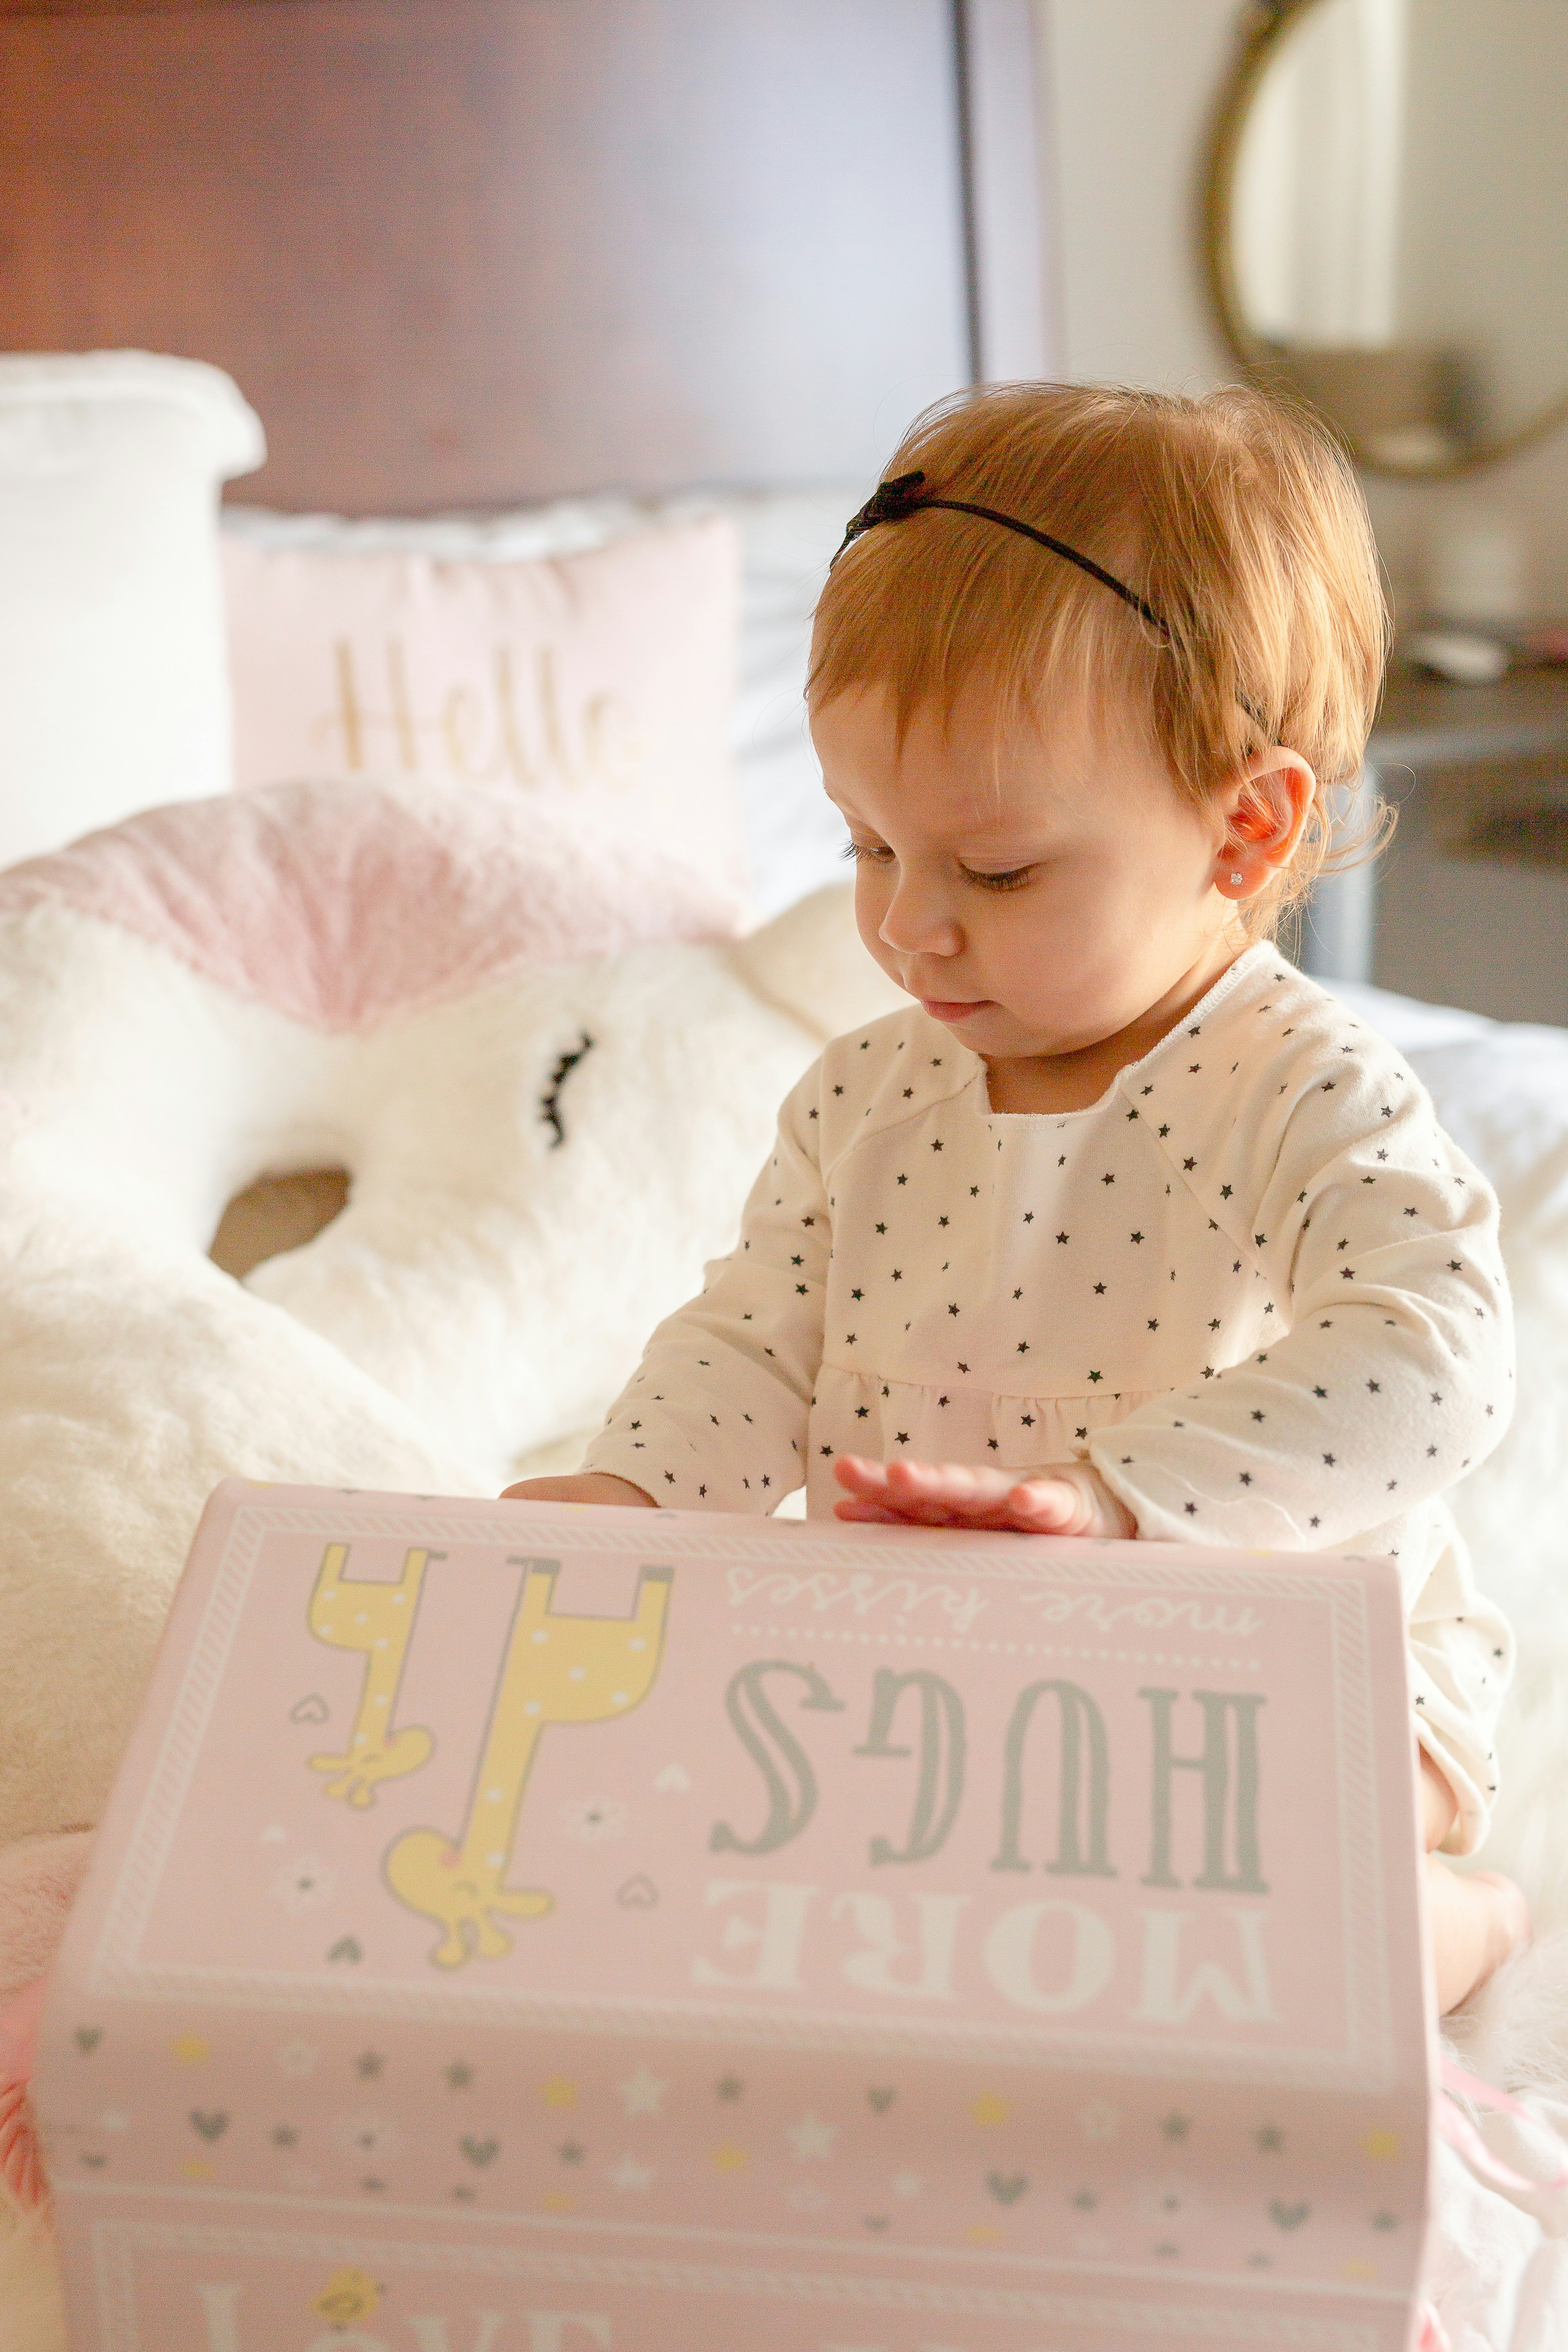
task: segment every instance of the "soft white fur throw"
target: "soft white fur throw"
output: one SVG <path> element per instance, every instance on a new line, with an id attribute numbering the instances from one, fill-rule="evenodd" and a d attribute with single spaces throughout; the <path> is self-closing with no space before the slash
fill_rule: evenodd
<path id="1" fill-rule="evenodd" d="M 889 995 L 854 940 L 846 892 L 826 892 L 743 942 L 671 940 L 565 963 L 531 959 L 416 1005 L 379 1004 L 368 1024 L 325 1025 L 204 969 L 164 940 L 44 891 L 0 914 L 0 1478 L 8 1504 L 0 1546 L 0 1843 L 95 1820 L 201 1503 L 225 1474 L 475 1493 L 494 1490 L 528 1454 L 567 1455 L 629 1369 L 653 1320 L 696 1286 L 703 1258 L 726 1246 L 782 1095 L 826 1035 L 883 1009 Z M 1524 1633 L 1521 1696 L 1505 1726 L 1503 1801 L 1487 1860 L 1522 1876 L 1548 1934 L 1497 1980 L 1462 2027 L 1471 2063 L 1568 2099 L 1568 1039 L 1471 1024 L 1471 1033 L 1410 1051 L 1446 1122 L 1501 1190 L 1521 1336 L 1520 1417 L 1502 1450 L 1458 1497 L 1480 1567 Z M 1437 2265 L 1459 2352 L 1549 2352 L 1553 2301 L 1568 2297 L 1568 2225 L 1446 2178 Z M 331 1162 L 353 1171 L 351 1206 L 313 1243 L 236 1286 L 204 1256 L 225 1201 L 260 1171 Z M 63 2339 L 46 2240 L 0 2221 L 0 2352 L 59 2352 Z M 1363 1005 L 1398 1038 L 1397 1001 Z"/>
<path id="2" fill-rule="evenodd" d="M 233 992 L 122 927 L 53 904 L 0 919 L 0 1842 L 96 1821 L 203 1501 L 225 1475 L 471 1494 L 496 1492 L 525 1455 L 594 1425 L 657 1320 L 699 1286 L 703 1261 L 731 1244 L 740 1202 L 766 1150 L 778 1101 L 837 1024 L 882 1010 L 887 992 L 832 892 L 740 943 L 658 945 L 569 966 L 526 966 L 469 994 L 334 1035 Z M 236 1284 L 204 1255 L 226 1201 L 261 1170 L 337 1162 L 353 1171 L 350 1205 L 315 1241 Z"/>

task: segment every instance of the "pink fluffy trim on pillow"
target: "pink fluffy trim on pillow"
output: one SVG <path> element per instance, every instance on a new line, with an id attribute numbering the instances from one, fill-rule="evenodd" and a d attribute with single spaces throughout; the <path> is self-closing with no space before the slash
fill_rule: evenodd
<path id="1" fill-rule="evenodd" d="M 741 903 L 710 879 L 652 849 L 506 788 L 368 782 L 290 783 L 146 812 L 0 877 L 0 913 L 55 902 L 118 924 L 167 949 L 213 981 L 326 1032 L 363 1031 L 393 1014 L 466 995 L 521 966 L 580 961 L 646 943 L 731 938 L 741 928 Z"/>

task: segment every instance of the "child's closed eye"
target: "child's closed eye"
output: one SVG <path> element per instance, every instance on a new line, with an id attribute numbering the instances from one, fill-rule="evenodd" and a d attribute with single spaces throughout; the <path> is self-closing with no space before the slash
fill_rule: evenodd
<path id="1" fill-rule="evenodd" d="M 994 872 L 973 869 L 960 864 L 958 870 L 963 879 L 981 889 L 992 892 L 1004 892 L 1025 887 L 1037 873 L 1037 865 L 1033 863 L 1014 869 Z M 882 866 L 894 861 L 894 852 L 884 844 L 857 842 L 852 839 L 844 845 L 839 854 L 847 860 Z"/>

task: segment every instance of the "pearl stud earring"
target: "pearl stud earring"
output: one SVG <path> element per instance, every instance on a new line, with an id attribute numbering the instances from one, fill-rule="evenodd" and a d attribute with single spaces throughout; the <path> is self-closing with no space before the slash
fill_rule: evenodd
<path id="1" fill-rule="evenodd" d="M 1230 876 L 1230 881 L 1234 884 L 1241 884 L 1245 878 L 1244 874 L 1240 871 L 1233 871 Z"/>

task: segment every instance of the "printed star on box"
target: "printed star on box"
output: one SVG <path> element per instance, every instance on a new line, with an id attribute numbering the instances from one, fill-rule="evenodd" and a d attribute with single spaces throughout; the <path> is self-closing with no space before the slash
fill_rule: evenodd
<path id="1" fill-rule="evenodd" d="M 633 2074 L 617 2084 L 627 2116 L 661 2114 L 663 2099 L 670 2085 L 654 2076 L 645 2063 Z"/>
<path id="2" fill-rule="evenodd" d="M 830 2158 L 839 2127 L 824 2122 L 809 2113 L 801 2122 L 786 2130 L 785 2136 L 791 2143 L 798 2160 L 815 2159 L 826 2160 Z"/>

